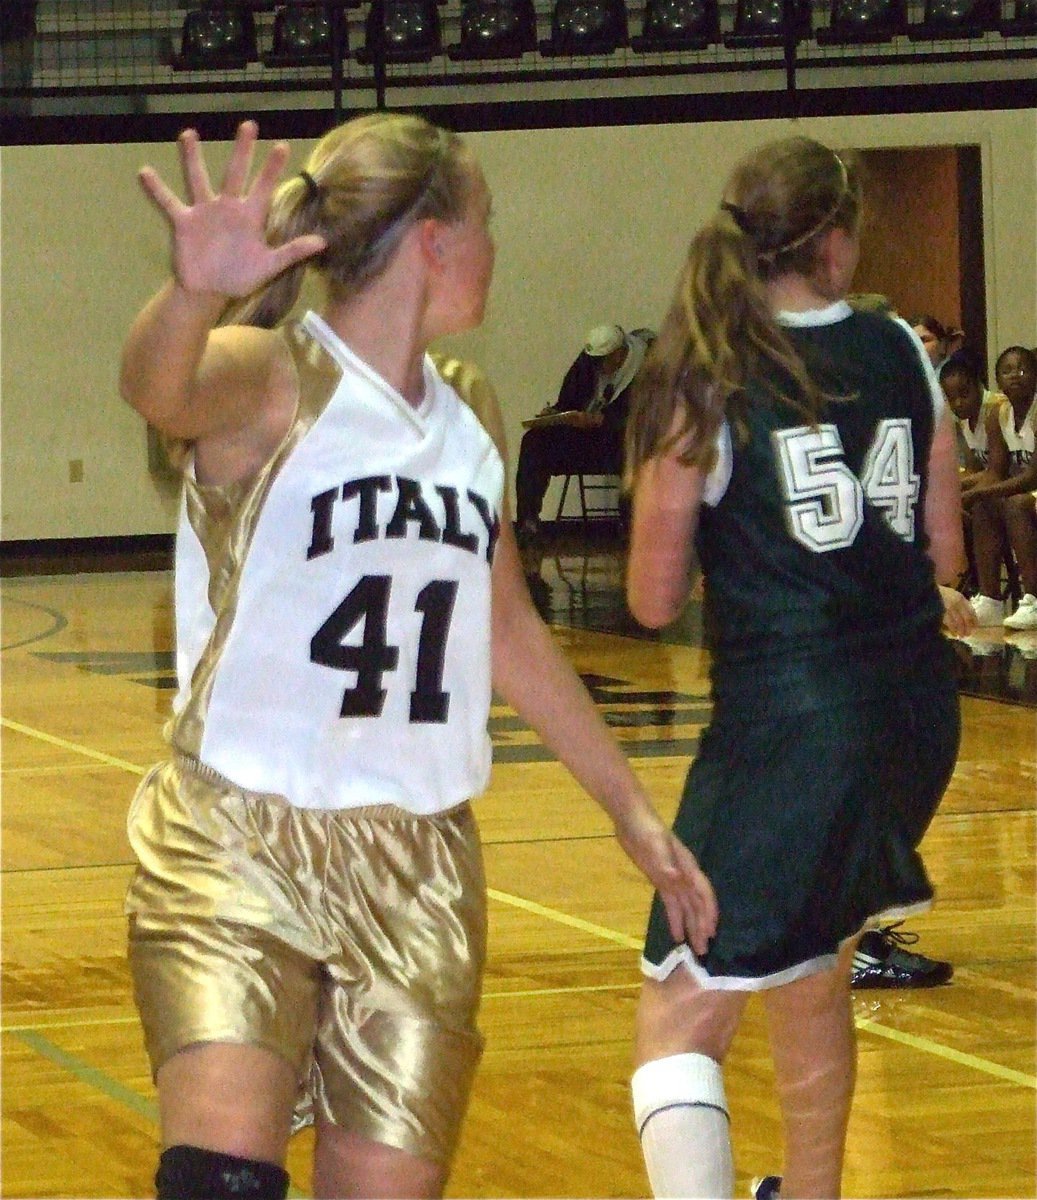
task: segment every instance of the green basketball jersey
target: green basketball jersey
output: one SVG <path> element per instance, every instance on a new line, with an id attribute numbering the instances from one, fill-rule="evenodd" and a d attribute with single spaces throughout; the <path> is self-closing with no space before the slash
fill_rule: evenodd
<path id="1" fill-rule="evenodd" d="M 824 324 L 791 326 L 787 331 L 813 377 L 832 399 L 814 426 L 759 381 L 750 384 L 746 437 L 734 433 L 730 482 L 716 506 L 702 508 L 696 546 L 706 581 L 707 631 L 714 657 L 714 700 L 742 705 L 750 698 L 755 711 L 816 707 L 885 686 L 908 650 L 926 642 L 942 618 L 924 527 L 927 464 L 934 427 L 934 396 L 915 345 L 904 327 L 884 315 L 855 312 L 842 303 L 819 314 Z"/>

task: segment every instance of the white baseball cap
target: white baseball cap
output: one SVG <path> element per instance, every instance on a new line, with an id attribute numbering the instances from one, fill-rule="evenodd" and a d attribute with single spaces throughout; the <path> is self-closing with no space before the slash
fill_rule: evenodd
<path id="1" fill-rule="evenodd" d="M 625 336 L 622 328 L 616 325 L 602 325 L 592 328 L 587 335 L 584 351 L 587 355 L 594 357 L 603 357 L 618 349 L 625 344 Z"/>

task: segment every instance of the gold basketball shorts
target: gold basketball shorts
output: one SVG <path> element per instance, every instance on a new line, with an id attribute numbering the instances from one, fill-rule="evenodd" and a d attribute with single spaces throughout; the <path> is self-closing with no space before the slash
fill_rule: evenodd
<path id="1" fill-rule="evenodd" d="M 486 889 L 478 830 L 468 804 L 431 816 L 416 816 L 393 806 L 328 811 L 295 808 L 280 796 L 247 792 L 190 759 L 177 758 L 154 768 L 141 784 L 130 808 L 127 831 L 139 864 L 127 894 L 130 964 L 152 1072 L 182 1048 L 207 1041 L 262 1045 L 285 1058 L 299 1074 L 299 1114 L 307 1111 L 362 1136 L 440 1163 L 451 1161 L 483 1043 L 476 1024 L 486 944 Z"/>

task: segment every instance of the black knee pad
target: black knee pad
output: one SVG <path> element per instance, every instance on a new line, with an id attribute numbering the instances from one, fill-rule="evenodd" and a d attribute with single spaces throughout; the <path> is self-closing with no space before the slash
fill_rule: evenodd
<path id="1" fill-rule="evenodd" d="M 165 1150 L 161 1155 L 155 1181 L 158 1200 L 286 1200 L 289 1183 L 289 1175 L 277 1164 L 243 1158 L 188 1145 L 176 1145 Z"/>

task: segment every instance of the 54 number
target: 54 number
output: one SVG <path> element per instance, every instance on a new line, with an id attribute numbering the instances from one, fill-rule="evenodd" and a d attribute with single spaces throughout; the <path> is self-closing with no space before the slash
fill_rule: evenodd
<path id="1" fill-rule="evenodd" d="M 860 480 L 846 465 L 839 430 L 832 424 L 775 431 L 773 436 L 780 476 L 787 500 L 788 525 L 793 537 L 812 551 L 820 553 L 851 546 L 863 523 L 865 498 L 882 511 L 891 529 L 906 541 L 914 538 L 916 508 L 920 490 L 920 476 L 915 472 L 910 420 L 898 418 L 880 421 L 866 456 Z"/>

